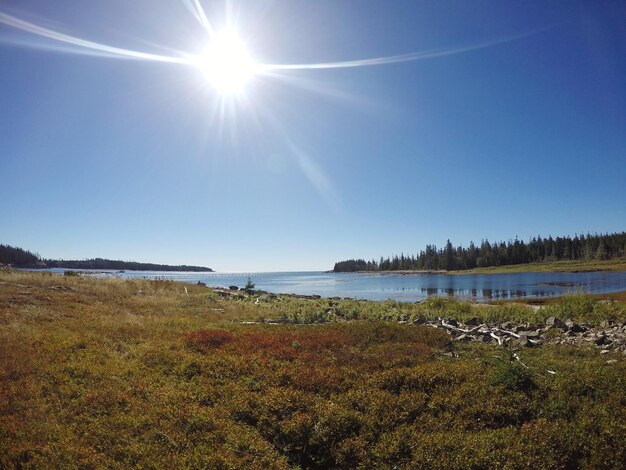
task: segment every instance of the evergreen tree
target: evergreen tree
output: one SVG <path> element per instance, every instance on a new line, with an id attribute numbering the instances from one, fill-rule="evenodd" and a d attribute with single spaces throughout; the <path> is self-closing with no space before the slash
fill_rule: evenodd
<path id="1" fill-rule="evenodd" d="M 577 235 L 573 238 L 568 236 L 553 238 L 534 237 L 527 243 L 517 238 L 505 242 L 491 243 L 485 238 L 478 247 L 471 241 L 467 248 L 460 246 L 455 248 L 449 239 L 443 249 L 439 249 L 434 245 L 428 245 L 415 256 L 409 257 L 403 254 L 385 258 L 381 257 L 379 262 L 358 260 L 348 260 L 335 264 L 335 271 L 383 271 L 412 269 L 417 270 L 453 270 L 548 261 L 587 259 L 597 259 L 602 260 L 623 257 L 626 252 L 626 232 L 598 235 Z"/>

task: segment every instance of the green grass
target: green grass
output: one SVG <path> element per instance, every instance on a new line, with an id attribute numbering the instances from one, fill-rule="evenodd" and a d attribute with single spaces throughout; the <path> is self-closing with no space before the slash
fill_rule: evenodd
<path id="1" fill-rule="evenodd" d="M 601 356 L 593 349 L 554 346 L 518 351 L 527 369 L 502 348 L 481 344 L 453 345 L 442 331 L 395 322 L 400 319 L 443 316 L 497 320 L 542 321 L 549 313 L 594 322 L 607 315 L 624 320 L 624 303 L 604 304 L 585 296 L 573 296 L 538 311 L 521 305 L 479 307 L 436 297 L 421 304 L 296 299 L 286 296 L 256 302 L 257 298 L 222 299 L 206 288 L 163 281 L 96 280 L 39 274 L 1 272 L 0 277 L 0 468 L 398 468 L 620 468 L 626 458 L 626 416 L 618 411 L 626 407 L 626 361 L 615 353 Z M 240 324 L 260 318 L 283 318 L 294 324 Z M 458 359 L 443 355 L 454 348 Z"/>
<path id="2" fill-rule="evenodd" d="M 460 271 L 452 271 L 451 274 L 485 274 L 508 273 L 533 272 L 583 272 L 606 271 L 626 271 L 626 258 L 619 258 L 610 260 L 584 260 L 560 261 L 500 266 L 486 267 Z"/>

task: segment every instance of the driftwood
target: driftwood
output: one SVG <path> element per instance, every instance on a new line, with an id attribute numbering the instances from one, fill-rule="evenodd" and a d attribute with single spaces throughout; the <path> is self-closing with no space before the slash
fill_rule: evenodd
<path id="1" fill-rule="evenodd" d="M 503 346 L 510 344 L 515 346 L 532 347 L 537 347 L 547 342 L 562 344 L 585 344 L 594 345 L 606 353 L 613 350 L 626 354 L 626 324 L 607 321 L 601 322 L 598 328 L 583 324 L 578 324 L 571 320 L 563 321 L 554 317 L 547 318 L 545 325 L 527 324 L 516 324 L 512 322 L 506 322 L 502 324 L 493 324 L 483 323 L 476 325 L 476 319 L 470 319 L 467 325 L 453 319 L 440 317 L 435 320 L 418 319 L 412 322 L 419 325 L 445 329 L 458 342 L 489 342 Z M 545 335 L 551 329 L 550 335 Z M 547 372 L 552 374 L 553 370 Z"/>

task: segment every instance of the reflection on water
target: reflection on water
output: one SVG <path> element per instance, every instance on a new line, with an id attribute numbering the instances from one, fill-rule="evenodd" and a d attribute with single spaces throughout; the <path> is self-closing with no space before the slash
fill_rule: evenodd
<path id="1" fill-rule="evenodd" d="M 461 275 L 433 274 L 415 274 L 405 275 L 389 273 L 379 274 L 306 272 L 268 273 L 190 273 L 131 271 L 120 273 L 113 271 L 99 271 L 101 276 L 115 276 L 125 278 L 159 278 L 192 283 L 203 282 L 212 287 L 245 286 L 249 275 L 258 289 L 276 293 L 290 293 L 302 295 L 319 295 L 323 297 L 347 297 L 372 300 L 393 300 L 411 302 L 419 301 L 433 295 L 457 297 L 481 302 L 506 299 L 555 297 L 578 291 L 593 293 L 606 293 L 626 290 L 626 272 L 556 273 L 467 274 Z M 63 272 L 63 269 L 51 269 L 55 272 Z"/>
<path id="2" fill-rule="evenodd" d="M 532 298 L 553 297 L 567 293 L 571 293 L 573 290 L 568 290 L 557 293 L 553 291 L 537 290 L 530 292 L 518 289 L 512 290 L 486 288 L 482 289 L 470 288 L 472 289 L 457 289 L 447 288 L 443 289 L 431 288 L 419 288 L 420 292 L 427 297 L 435 295 L 466 298 L 479 300 L 498 300 L 530 297 Z M 579 289 L 574 290 L 573 292 L 583 291 L 590 292 L 581 285 Z"/>

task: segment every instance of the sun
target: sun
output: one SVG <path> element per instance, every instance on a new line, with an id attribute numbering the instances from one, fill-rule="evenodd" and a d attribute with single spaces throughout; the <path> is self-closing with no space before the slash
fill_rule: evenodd
<path id="1" fill-rule="evenodd" d="M 236 95 L 244 92 L 248 83 L 256 75 L 258 66 L 249 53 L 244 43 L 233 30 L 225 30 L 215 34 L 204 51 L 197 59 L 197 65 L 203 73 L 210 84 L 222 95 Z"/>

